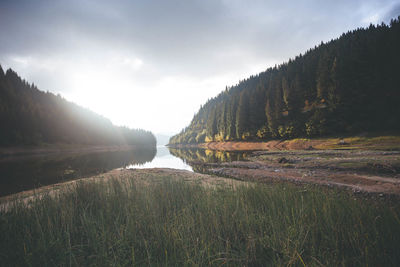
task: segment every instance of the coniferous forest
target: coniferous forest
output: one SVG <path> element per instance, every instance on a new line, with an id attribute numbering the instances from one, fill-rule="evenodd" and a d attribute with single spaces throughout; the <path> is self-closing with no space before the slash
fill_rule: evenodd
<path id="1" fill-rule="evenodd" d="M 141 129 L 130 129 L 126 127 L 118 127 L 113 125 L 111 121 L 93 112 L 66 100 L 59 95 L 55 95 L 49 92 L 43 92 L 38 90 L 36 86 L 21 79 L 14 70 L 8 69 L 5 73 L 0 65 L 0 146 L 55 144 L 115 145 L 134 145 L 139 147 L 156 145 L 156 139 L 152 133 Z"/>
<path id="2" fill-rule="evenodd" d="M 170 144 L 200 143 L 213 141 L 244 140 L 263 140 L 283 138 L 308 137 L 338 134 L 351 134 L 365 132 L 398 131 L 400 126 L 400 18 L 391 21 L 390 25 L 371 25 L 367 28 L 360 28 L 343 34 L 338 38 L 319 45 L 278 66 L 272 67 L 261 73 L 239 82 L 237 85 L 229 87 L 224 91 L 201 107 L 188 126 L 170 139 Z"/>

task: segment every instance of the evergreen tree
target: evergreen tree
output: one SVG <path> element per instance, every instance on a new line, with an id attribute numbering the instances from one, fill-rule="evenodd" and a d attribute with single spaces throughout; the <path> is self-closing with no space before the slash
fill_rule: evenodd
<path id="1" fill-rule="evenodd" d="M 214 138 L 217 133 L 217 125 L 216 114 L 215 109 L 212 109 L 212 110 L 209 117 L 207 121 L 207 135 L 210 139 L 214 139 Z"/>
<path id="2" fill-rule="evenodd" d="M 236 116 L 236 138 L 240 140 L 241 138 L 242 140 L 244 134 L 248 128 L 249 111 L 249 107 L 247 99 L 246 91 L 243 91 L 240 96 Z"/>
<path id="3" fill-rule="evenodd" d="M 55 143 L 74 144 L 97 145 L 134 145 L 138 147 L 148 146 L 153 147 L 157 144 L 154 135 L 150 132 L 139 129 L 135 130 L 122 127 L 116 127 L 107 119 L 93 112 L 67 101 L 60 96 L 47 92 L 40 91 L 34 84 L 30 84 L 19 77 L 17 73 L 10 69 L 8 69 L 5 74 L 0 65 L 0 146 L 6 146 L 51 144 Z"/>
<path id="4" fill-rule="evenodd" d="M 236 97 L 232 97 L 232 99 L 229 103 L 228 108 L 226 127 L 227 132 L 226 133 L 227 139 L 230 140 L 235 139 L 237 134 L 236 133 L 236 115 L 237 105 L 237 101 Z"/>

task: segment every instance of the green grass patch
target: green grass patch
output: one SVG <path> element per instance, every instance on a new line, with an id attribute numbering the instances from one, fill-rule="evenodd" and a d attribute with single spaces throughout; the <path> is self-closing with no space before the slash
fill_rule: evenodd
<path id="1" fill-rule="evenodd" d="M 79 183 L 54 198 L 49 196 L 32 202 L 28 207 L 20 202 L 7 212 L 0 212 L 0 265 L 7 266 L 173 266 L 202 266 L 206 265 L 249 266 L 289 265 L 302 266 L 399 266 L 400 227 L 399 207 L 389 207 L 385 202 L 355 199 L 349 194 L 334 190 L 320 191 L 316 188 L 287 185 L 274 185 L 238 186 L 205 187 L 195 184 L 176 181 L 163 177 L 160 181 L 147 185 L 133 181 L 123 182 L 118 180 L 96 183 Z"/>
<path id="2" fill-rule="evenodd" d="M 353 161 L 351 162 L 339 162 L 335 164 L 339 167 L 354 169 L 365 168 L 367 165 L 367 163 L 358 161 L 358 162 Z"/>

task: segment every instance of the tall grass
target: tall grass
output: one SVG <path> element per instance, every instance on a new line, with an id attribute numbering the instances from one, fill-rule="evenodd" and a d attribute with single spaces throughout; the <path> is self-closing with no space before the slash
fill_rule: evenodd
<path id="1" fill-rule="evenodd" d="M 287 185 L 266 185 L 212 188 L 171 180 L 164 176 L 163 182 L 146 185 L 132 181 L 123 182 L 116 180 L 98 183 L 80 183 L 59 195 L 36 200 L 28 207 L 21 203 L 15 204 L 13 208 L 0 214 L 0 265 L 7 266 L 144 266 L 148 265 L 179 266 L 193 266 L 216 265 L 239 266 L 291 265 L 304 266 L 400 266 L 400 233 L 399 208 L 390 208 L 381 202 L 364 201 L 336 191 L 322 192 L 312 188 Z"/>

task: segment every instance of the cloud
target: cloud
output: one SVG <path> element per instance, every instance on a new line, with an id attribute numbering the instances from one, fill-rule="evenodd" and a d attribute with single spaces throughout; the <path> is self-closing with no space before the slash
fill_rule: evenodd
<path id="1" fill-rule="evenodd" d="M 389 23 L 391 19 L 395 19 L 399 17 L 400 15 L 400 2 L 394 2 L 393 4 L 383 17 L 382 21 Z"/>

